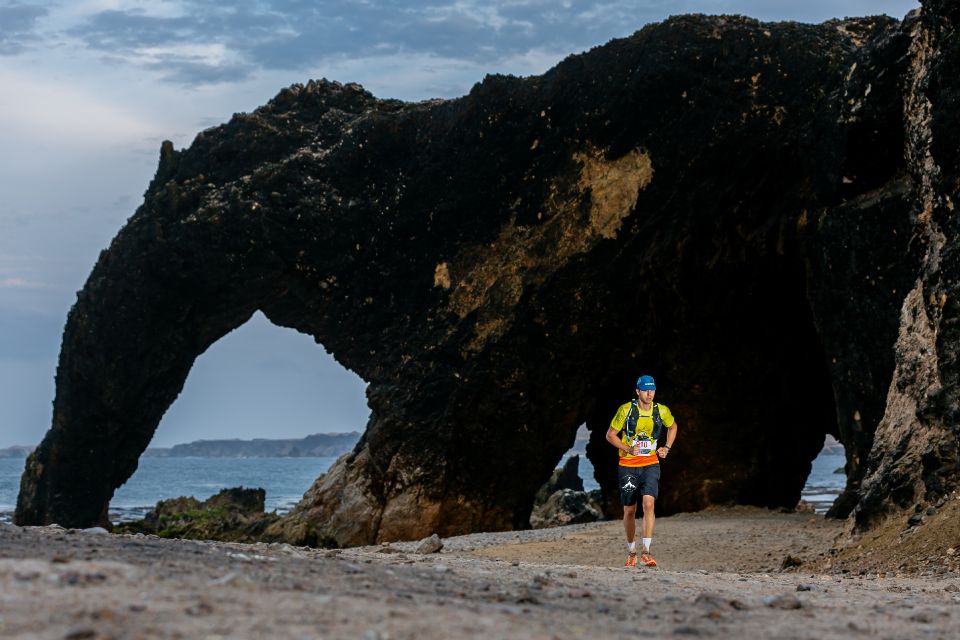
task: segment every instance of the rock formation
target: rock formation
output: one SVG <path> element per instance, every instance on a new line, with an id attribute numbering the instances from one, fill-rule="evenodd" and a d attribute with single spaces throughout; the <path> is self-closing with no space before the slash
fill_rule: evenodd
<path id="1" fill-rule="evenodd" d="M 161 537 L 212 540 L 249 543 L 258 541 L 263 535 L 264 530 L 280 518 L 274 513 L 265 513 L 265 490 L 238 487 L 225 489 L 203 501 L 184 496 L 159 501 L 142 520 L 120 523 L 113 530 L 117 533 L 145 533 Z"/>
<path id="2" fill-rule="evenodd" d="M 602 518 L 602 507 L 596 502 L 601 498 L 600 491 L 585 492 L 583 482 L 579 474 L 579 455 L 571 455 L 562 466 L 555 469 L 549 480 L 535 493 L 529 525 L 533 528 L 543 528 L 597 521 Z"/>
<path id="3" fill-rule="evenodd" d="M 534 497 L 534 504 L 542 504 L 555 492 L 565 489 L 569 489 L 575 491 L 584 491 L 583 479 L 580 477 L 579 466 L 579 455 L 571 455 L 562 466 L 555 469 L 546 483 L 540 487 Z"/>
<path id="4" fill-rule="evenodd" d="M 460 99 L 411 104 L 375 98 L 358 86 L 323 81 L 291 86 L 262 108 L 202 133 L 182 152 L 166 144 L 143 203 L 101 256 L 68 317 L 59 364 L 53 426 L 27 463 L 17 507 L 17 523 L 104 524 L 111 495 L 129 477 L 198 354 L 260 309 L 273 323 L 307 333 L 367 383 L 371 418 L 357 447 L 320 478 L 273 534 L 297 542 L 360 543 L 526 526 L 534 497 L 585 422 L 593 435 L 587 450 L 610 509 L 615 511 L 615 456 L 602 437 L 616 406 L 629 398 L 638 372 L 652 373 L 681 427 L 664 473 L 660 513 L 730 502 L 793 507 L 827 432 L 846 444 L 849 484 L 833 515 L 854 514 L 860 526 L 957 487 L 958 321 L 957 191 L 960 46 L 956 3 L 929 0 L 902 22 L 883 17 L 832 21 L 820 25 L 766 24 L 742 17 L 680 16 L 568 59 L 538 78 L 488 77 Z"/>

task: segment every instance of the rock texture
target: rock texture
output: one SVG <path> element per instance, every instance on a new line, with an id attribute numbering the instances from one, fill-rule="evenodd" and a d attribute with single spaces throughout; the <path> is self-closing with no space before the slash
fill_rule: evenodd
<path id="1" fill-rule="evenodd" d="M 572 455 L 566 461 L 563 466 L 554 470 L 549 479 L 537 492 L 534 498 L 534 504 L 542 504 L 555 492 L 565 489 L 569 489 L 575 491 L 584 491 L 583 479 L 580 477 L 579 466 L 579 455 Z"/>
<path id="2" fill-rule="evenodd" d="M 586 492 L 579 471 L 579 455 L 571 455 L 562 466 L 556 469 L 548 480 L 536 493 L 530 518 L 530 526 L 534 528 L 552 527 L 596 521 L 602 518 L 602 508 L 596 501 L 601 497 L 599 491 Z"/>
<path id="3" fill-rule="evenodd" d="M 568 59 L 539 78 L 488 77 L 462 99 L 411 104 L 376 99 L 360 87 L 323 81 L 291 86 L 262 108 L 201 133 L 186 151 L 166 144 L 144 202 L 102 255 L 69 315 L 59 362 L 53 426 L 27 463 L 17 507 L 17 523 L 104 524 L 112 492 L 128 478 L 197 356 L 259 309 L 276 324 L 308 333 L 367 382 L 371 416 L 361 441 L 307 492 L 302 502 L 271 534 L 294 542 L 351 544 L 527 526 L 534 496 L 585 422 L 593 435 L 587 450 L 612 514 L 615 510 L 615 456 L 602 437 L 615 407 L 629 398 L 638 372 L 650 372 L 681 426 L 677 445 L 664 467 L 660 513 L 730 502 L 793 507 L 826 432 L 847 445 L 849 485 L 834 515 L 854 514 L 861 527 L 957 485 L 958 258 L 955 207 L 958 188 L 958 9 L 951 2 L 929 0 L 902 22 L 882 17 L 807 24 L 762 24 L 743 17 L 678 17 Z"/>
<path id="4" fill-rule="evenodd" d="M 114 528 L 113 533 L 144 533 L 166 538 L 179 538 L 251 543 L 260 540 L 265 529 L 280 518 L 275 513 L 265 514 L 265 491 L 261 489 L 247 489 L 240 487 L 224 489 L 204 501 L 200 501 L 193 497 L 181 497 L 159 501 L 143 520 L 123 523 Z"/>
<path id="5" fill-rule="evenodd" d="M 593 522 L 601 519 L 602 513 L 595 499 L 599 497 L 598 491 L 587 492 L 568 489 L 561 489 L 552 494 L 542 503 L 535 503 L 530 520 L 531 528 L 545 528 Z"/>

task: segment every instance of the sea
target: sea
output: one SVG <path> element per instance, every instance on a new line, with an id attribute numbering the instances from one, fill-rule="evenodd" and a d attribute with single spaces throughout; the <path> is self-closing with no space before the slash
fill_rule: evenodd
<path id="1" fill-rule="evenodd" d="M 249 458 L 145 457 L 140 459 L 138 469 L 128 481 L 116 491 L 110 504 L 109 515 L 112 523 L 142 519 L 159 500 L 182 496 L 192 496 L 200 500 L 208 498 L 225 488 L 240 487 L 265 489 L 265 510 L 284 514 L 297 503 L 316 478 L 328 470 L 336 457 L 307 457 Z M 21 458 L 0 458 L 0 522 L 11 522 L 25 460 Z"/>
<path id="2" fill-rule="evenodd" d="M 142 519 L 159 500 L 181 496 L 192 496 L 202 501 L 225 488 L 237 487 L 262 488 L 266 491 L 265 509 L 283 515 L 296 504 L 318 476 L 327 471 L 336 459 L 332 457 L 298 458 L 203 458 L 145 457 L 140 460 L 138 470 L 114 495 L 109 511 L 111 521 L 118 522 Z M 842 453 L 832 453 L 825 450 L 815 461 L 801 498 L 813 504 L 817 513 L 825 513 L 842 490 L 846 479 L 842 471 L 845 460 Z M 0 458 L 0 523 L 11 523 L 24 464 L 24 458 Z M 580 456 L 579 471 L 586 490 L 598 489 L 592 466 L 584 456 Z"/>

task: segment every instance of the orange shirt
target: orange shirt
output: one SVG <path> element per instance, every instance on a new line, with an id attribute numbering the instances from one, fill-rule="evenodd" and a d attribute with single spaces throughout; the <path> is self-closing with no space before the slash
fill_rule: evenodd
<path id="1" fill-rule="evenodd" d="M 651 449 L 647 455 L 634 456 L 619 449 L 619 465 L 626 467 L 642 467 L 660 463 L 655 449 Z M 648 410 L 643 410 L 637 405 L 638 416 L 636 427 L 636 436 L 648 439 L 652 436 L 654 426 L 653 421 L 653 406 Z M 632 402 L 628 402 L 620 406 L 609 426 L 620 434 L 621 442 L 629 445 L 626 432 L 626 422 Z M 658 408 L 660 417 L 665 428 L 669 428 L 674 425 L 675 420 L 670 411 L 665 405 L 655 403 Z"/>

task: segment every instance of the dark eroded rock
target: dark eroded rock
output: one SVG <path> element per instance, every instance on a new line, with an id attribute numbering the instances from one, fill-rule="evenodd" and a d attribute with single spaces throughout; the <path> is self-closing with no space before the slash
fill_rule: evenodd
<path id="1" fill-rule="evenodd" d="M 846 445 L 848 484 L 832 515 L 853 514 L 862 528 L 921 500 L 932 502 L 960 484 L 957 441 L 960 422 L 960 249 L 955 208 L 960 187 L 960 49 L 955 2 L 928 0 L 902 23 L 882 16 L 817 24 L 765 24 L 743 17 L 679 16 L 565 60 L 540 77 L 489 76 L 461 99 L 411 104 L 375 98 L 357 85 L 320 81 L 286 88 L 265 106 L 198 135 L 185 151 L 166 143 L 143 203 L 100 257 L 68 317 L 58 367 L 52 428 L 25 465 L 15 522 L 85 527 L 105 523 L 112 493 L 133 473 L 164 412 L 177 397 L 197 356 L 259 309 L 274 323 L 307 333 L 367 382 L 371 418 L 358 445 L 322 476 L 268 536 L 303 544 L 353 544 L 527 526 L 536 494 L 585 422 L 592 436 L 587 448 L 609 515 L 616 514 L 616 454 L 603 437 L 616 406 L 629 399 L 638 372 L 651 372 L 682 430 L 667 462 L 657 510 L 663 514 L 729 502 L 792 508 L 828 431 Z"/>
<path id="2" fill-rule="evenodd" d="M 601 506 L 597 500 L 599 495 L 593 496 L 587 492 L 568 489 L 562 489 L 555 492 L 543 503 L 535 506 L 530 518 L 530 523 L 533 528 L 543 528 L 598 521 L 602 516 Z"/>
<path id="3" fill-rule="evenodd" d="M 572 455 L 566 461 L 563 466 L 556 469 L 553 473 L 548 481 L 539 489 L 534 499 L 534 503 L 535 507 L 544 503 L 557 491 L 564 489 L 583 492 L 584 488 L 583 481 L 579 475 L 579 455 Z"/>

